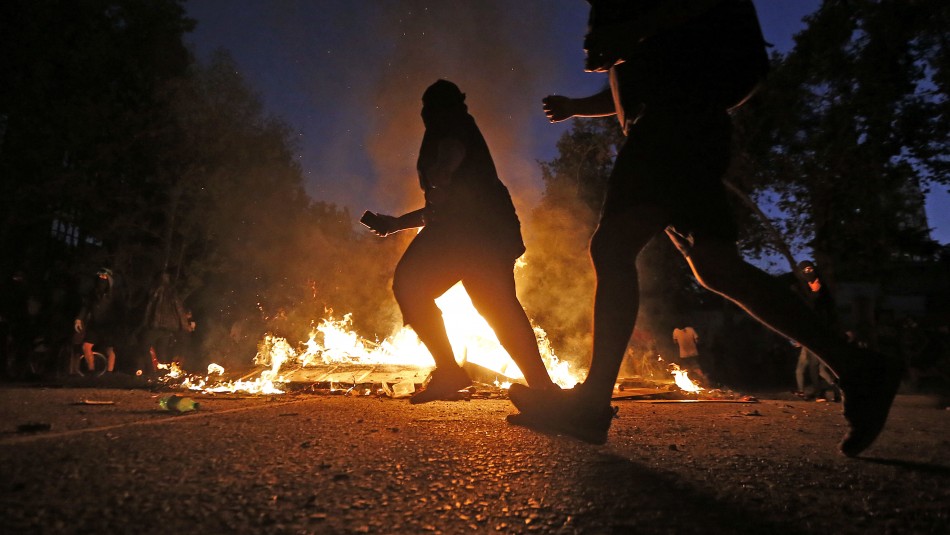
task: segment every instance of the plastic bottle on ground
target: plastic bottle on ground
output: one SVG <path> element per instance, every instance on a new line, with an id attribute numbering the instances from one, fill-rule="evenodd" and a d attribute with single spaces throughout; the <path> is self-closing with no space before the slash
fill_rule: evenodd
<path id="1" fill-rule="evenodd" d="M 200 404 L 191 398 L 181 396 L 177 394 L 163 395 L 159 400 L 159 405 L 163 410 L 181 413 L 196 410 L 199 408 Z"/>

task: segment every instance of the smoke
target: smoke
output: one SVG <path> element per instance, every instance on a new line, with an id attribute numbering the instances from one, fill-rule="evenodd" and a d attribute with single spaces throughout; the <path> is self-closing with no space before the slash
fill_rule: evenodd
<path id="1" fill-rule="evenodd" d="M 457 2 L 406 1 L 387 3 L 377 20 L 380 26 L 372 33 L 392 45 L 375 81 L 367 148 L 379 177 L 378 188 L 394 198 L 386 204 L 401 208 L 415 208 L 422 203 L 415 172 L 415 161 L 422 134 L 421 95 L 425 88 L 440 77 L 453 81 L 466 93 L 470 113 L 475 117 L 490 147 L 501 177 L 509 188 L 521 212 L 538 201 L 540 191 L 539 170 L 534 158 L 536 145 L 532 130 L 542 118 L 540 100 L 551 85 L 554 58 L 546 58 L 544 44 L 558 38 L 545 20 L 541 4 L 535 2 L 479 1 Z"/>
<path id="2" fill-rule="evenodd" d="M 390 198 L 379 200 L 398 211 L 416 209 L 423 203 L 414 167 L 423 130 L 420 114 L 422 92 L 438 78 L 452 80 L 466 95 L 466 102 L 490 148 L 500 176 L 512 194 L 528 244 L 527 265 L 517 273 L 523 304 L 538 325 L 549 330 L 560 356 L 587 355 L 590 345 L 590 318 L 593 278 L 586 250 L 591 224 L 567 210 L 531 217 L 542 193 L 536 131 L 547 126 L 540 104 L 542 97 L 558 90 L 557 67 L 565 59 L 552 52 L 571 38 L 558 33 L 549 21 L 550 2 L 480 1 L 440 3 L 407 0 L 389 4 L 380 14 L 377 37 L 393 44 L 375 82 L 367 148 L 377 171 L 379 190 Z M 536 232 L 535 222 L 562 227 L 556 233 Z M 584 17 L 577 18 L 578 33 L 584 28 Z M 566 46 L 580 47 L 580 38 Z M 581 14 L 587 7 L 578 1 Z"/>
<path id="3" fill-rule="evenodd" d="M 468 107 L 484 133 L 503 181 L 509 186 L 520 213 L 537 203 L 541 187 L 536 159 L 552 157 L 559 129 L 546 124 L 539 101 L 548 93 L 587 92 L 589 88 L 578 89 L 578 76 L 582 67 L 581 42 L 586 23 L 587 4 L 579 0 L 488 0 L 355 2 L 340 0 L 266 2 L 249 0 L 238 10 L 223 0 L 204 0 L 188 7 L 198 19 L 202 41 L 216 41 L 232 51 L 254 87 L 259 88 L 269 110 L 300 130 L 301 161 L 309 193 L 316 199 L 349 207 L 355 215 L 366 209 L 393 211 L 415 209 L 422 203 L 414 168 L 422 133 L 420 112 L 422 91 L 439 77 L 454 81 L 467 95 Z"/>
<path id="4" fill-rule="evenodd" d="M 518 274 L 520 279 L 536 277 L 531 256 L 556 251 L 563 243 L 531 240 L 531 213 L 539 203 L 542 191 L 541 172 L 537 160 L 555 157 L 555 141 L 565 127 L 548 125 L 541 109 L 541 98 L 552 93 L 583 95 L 592 93 L 588 87 L 579 88 L 576 79 L 582 68 L 581 45 L 588 5 L 580 0 L 489 0 L 353 2 L 346 0 L 249 2 L 239 14 L 226 2 L 203 0 L 194 9 L 205 8 L 210 13 L 201 19 L 216 28 L 212 11 L 231 10 L 229 26 L 218 28 L 223 32 L 248 34 L 244 39 L 252 49 L 234 51 L 254 87 L 261 87 L 267 108 L 300 130 L 301 162 L 309 192 L 314 199 L 348 207 L 354 216 L 368 209 L 398 215 L 423 206 L 415 168 L 422 137 L 421 96 L 425 88 L 440 77 L 455 82 L 467 96 L 466 103 L 485 137 L 501 177 L 511 193 L 529 245 L 529 265 Z M 574 271 L 563 274 L 564 281 L 587 281 L 575 288 L 534 285 L 560 297 L 538 300 L 528 313 L 569 315 L 558 323 L 572 324 L 586 350 L 589 328 L 576 322 L 589 319 L 591 276 Z M 589 270 L 585 235 L 577 252 L 584 270 Z M 578 228 L 577 222 L 564 220 L 565 229 Z M 564 304 L 583 313 L 561 312 Z M 289 75 L 278 74 L 286 65 L 293 65 Z M 599 90 L 604 80 L 596 78 L 593 83 Z M 572 214 L 558 214 L 559 221 Z"/>
<path id="5" fill-rule="evenodd" d="M 580 0 L 489 0 L 353 2 L 346 0 L 289 0 L 278 2 L 247 0 L 238 8 L 225 0 L 204 0 L 189 4 L 189 13 L 200 21 L 195 35 L 204 54 L 220 46 L 230 50 L 253 88 L 259 90 L 267 110 L 298 130 L 299 154 L 308 193 L 317 200 L 347 207 L 356 216 L 366 209 L 391 213 L 416 209 L 423 203 L 414 167 L 423 130 L 420 115 L 422 91 L 439 77 L 454 81 L 467 95 L 467 104 L 485 136 L 502 180 L 510 189 L 521 218 L 539 201 L 541 189 L 538 159 L 550 159 L 555 154 L 555 141 L 564 128 L 548 125 L 539 102 L 549 93 L 588 95 L 591 82 L 599 89 L 604 80 L 583 74 L 581 44 L 586 25 L 587 4 Z M 589 85 L 580 88 L 578 77 Z"/>

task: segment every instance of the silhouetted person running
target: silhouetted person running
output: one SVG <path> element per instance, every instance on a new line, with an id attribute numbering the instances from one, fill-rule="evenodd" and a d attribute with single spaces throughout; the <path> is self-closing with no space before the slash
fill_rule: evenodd
<path id="1" fill-rule="evenodd" d="M 458 391 L 471 385 L 471 379 L 457 363 L 435 300 L 460 280 L 478 312 L 484 317 L 532 387 L 540 389 L 555 388 L 540 356 L 533 329 L 516 295 L 513 272 L 514 262 L 525 250 L 520 231 L 520 224 L 507 189 L 499 179 L 487 145 L 465 103 L 465 96 L 454 83 L 440 79 L 424 91 L 422 114 L 425 130 L 417 164 L 420 185 L 425 194 L 425 207 L 398 217 L 374 214 L 362 220 L 381 237 L 406 229 L 423 227 L 408 247 L 395 269 L 393 290 L 405 323 L 411 326 L 433 356 L 436 366 L 424 389 L 410 398 L 412 403 L 458 399 Z"/>
<path id="2" fill-rule="evenodd" d="M 855 456 L 872 443 L 883 427 L 903 371 L 898 360 L 856 349 L 824 325 L 805 303 L 774 278 L 743 261 L 736 245 L 737 230 L 730 213 L 721 179 L 730 161 L 731 124 L 728 110 L 741 104 L 767 69 L 767 57 L 754 7 L 749 0 L 646 0 L 640 1 L 592 0 L 589 33 L 585 41 L 588 71 L 609 71 L 611 89 L 581 100 L 551 95 L 544 100 L 544 109 L 552 123 L 574 116 L 604 116 L 618 114 L 628 138 L 616 158 L 598 226 L 589 247 L 596 274 L 592 361 L 586 382 L 563 392 L 543 392 L 514 385 L 509 394 L 520 413 L 509 416 L 510 422 L 544 431 L 565 434 L 593 443 L 604 443 L 615 411 L 610 405 L 614 383 L 635 323 L 639 301 L 636 257 L 651 239 L 664 230 L 683 253 L 700 285 L 733 301 L 765 325 L 812 350 L 838 374 L 844 395 L 844 413 L 850 427 L 840 446 L 845 455 Z"/>

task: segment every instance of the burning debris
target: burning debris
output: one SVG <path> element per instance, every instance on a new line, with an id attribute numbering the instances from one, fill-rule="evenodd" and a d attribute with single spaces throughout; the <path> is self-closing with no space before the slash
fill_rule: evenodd
<path id="1" fill-rule="evenodd" d="M 688 376 L 688 371 L 681 369 L 677 364 L 670 364 L 670 369 L 673 376 L 675 384 L 682 390 L 686 392 L 696 393 L 701 392 L 706 389 L 701 387 L 696 383 L 691 380 Z"/>
<path id="2" fill-rule="evenodd" d="M 313 327 L 308 340 L 295 347 L 285 338 L 267 334 L 260 341 L 253 361 L 258 367 L 254 372 L 235 380 L 226 380 L 224 367 L 211 363 L 205 376 L 188 375 L 177 364 L 159 365 L 167 373 L 159 380 L 170 387 L 213 393 L 248 393 L 281 394 L 293 385 L 313 391 L 336 393 L 406 397 L 421 385 L 434 366 L 433 359 L 411 328 L 404 326 L 383 341 L 373 342 L 362 337 L 354 330 L 351 315 L 347 314 L 340 319 L 329 317 Z M 462 365 L 476 383 L 488 389 L 505 390 L 514 382 L 523 381 L 523 375 L 502 347 L 485 320 L 478 314 L 462 286 L 458 284 L 437 300 L 454 350 L 462 359 Z M 573 387 L 578 381 L 568 364 L 556 355 L 543 329 L 535 325 L 534 330 L 545 365 L 553 380 L 564 388 Z"/>
<path id="3" fill-rule="evenodd" d="M 267 334 L 260 341 L 253 362 L 257 368 L 241 377 L 230 379 L 222 365 L 210 364 L 205 376 L 187 374 L 177 363 L 158 365 L 166 374 L 158 380 L 168 387 L 212 394 L 226 393 L 283 394 L 291 390 L 334 395 L 379 396 L 397 399 L 410 397 L 424 382 L 435 365 L 432 357 L 411 328 L 403 326 L 383 341 L 369 341 L 354 331 L 351 314 L 346 314 L 340 320 L 331 316 L 314 325 L 308 339 L 295 346 L 285 338 Z M 524 380 L 521 372 L 502 347 L 487 323 L 475 310 L 463 288 L 459 283 L 436 301 L 442 312 L 448 334 L 456 354 L 461 356 L 461 364 L 477 386 L 469 397 L 504 397 L 510 384 Z M 629 378 L 618 383 L 614 399 L 652 399 L 708 401 L 741 399 L 741 395 L 716 389 L 706 389 L 689 378 L 688 373 L 675 364 L 668 364 L 668 373 L 657 379 Z M 554 382 L 563 388 L 571 388 L 581 379 L 567 363 L 557 357 L 543 329 L 535 325 L 534 330 L 545 365 Z"/>

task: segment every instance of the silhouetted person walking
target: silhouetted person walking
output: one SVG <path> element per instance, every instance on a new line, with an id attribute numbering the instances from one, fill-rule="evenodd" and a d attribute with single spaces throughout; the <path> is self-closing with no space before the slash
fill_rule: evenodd
<path id="1" fill-rule="evenodd" d="M 363 222 L 381 236 L 408 229 L 422 227 L 395 268 L 393 290 L 405 323 L 411 326 L 433 356 L 436 366 L 424 389 L 410 398 L 412 403 L 458 399 L 458 391 L 471 385 L 471 380 L 457 363 L 435 300 L 460 280 L 478 312 L 484 317 L 532 387 L 543 390 L 554 387 L 540 356 L 534 332 L 516 295 L 513 264 L 525 251 L 520 232 L 520 224 L 507 189 L 499 179 L 487 145 L 473 117 L 468 113 L 464 95 L 454 83 L 440 79 L 424 91 L 422 115 L 425 130 L 416 167 L 425 197 L 425 207 L 398 217 L 368 213 Z"/>
<path id="2" fill-rule="evenodd" d="M 114 372 L 116 356 L 114 348 L 119 335 L 121 318 L 114 289 L 113 273 L 110 269 L 102 268 L 97 273 L 95 283 L 90 293 L 85 296 L 82 308 L 74 322 L 74 326 L 77 333 L 82 333 L 82 350 L 88 368 L 91 372 L 95 367 L 93 350 L 94 346 L 107 356 L 106 372 Z"/>
<path id="3" fill-rule="evenodd" d="M 574 116 L 618 115 L 628 137 L 614 164 L 598 227 L 589 246 L 596 274 L 592 363 L 586 381 L 572 390 L 548 393 L 513 385 L 509 395 L 520 412 L 509 417 L 510 422 L 540 430 L 565 434 L 593 443 L 604 443 L 615 411 L 610 405 L 614 383 L 637 316 L 639 297 L 636 257 L 648 242 L 664 229 L 684 255 L 700 285 L 736 303 L 759 321 L 813 351 L 838 374 L 844 395 L 844 413 L 850 427 L 840 447 L 846 455 L 856 455 L 872 443 L 882 429 L 901 378 L 902 368 L 898 360 L 859 350 L 824 325 L 802 300 L 790 293 L 781 282 L 743 261 L 736 245 L 737 230 L 731 216 L 721 179 L 730 163 L 731 124 L 728 110 L 742 104 L 767 69 L 767 58 L 753 2 L 746 0 L 694 0 L 690 2 L 591 0 L 590 31 L 585 41 L 588 71 L 609 71 L 611 89 L 581 100 L 551 95 L 544 100 L 545 111 L 552 123 Z"/>
<path id="4" fill-rule="evenodd" d="M 806 347 L 802 346 L 796 368 L 796 381 L 799 395 L 807 400 L 816 399 L 825 399 L 825 392 L 831 388 L 834 401 L 840 401 L 840 393 L 836 385 L 836 381 L 830 369 L 811 351 Z M 812 261 L 806 260 L 799 263 L 798 270 L 803 281 L 795 286 L 808 305 L 829 328 L 837 329 L 838 325 L 835 301 L 831 291 L 819 274 L 818 269 Z"/>
<path id="5" fill-rule="evenodd" d="M 163 271 L 160 275 L 159 282 L 150 293 L 143 322 L 144 334 L 144 346 L 147 352 L 138 357 L 138 369 L 149 375 L 157 371 L 157 363 L 168 363 L 175 357 L 173 353 L 180 340 L 177 338 L 183 333 L 190 333 L 193 329 L 190 316 L 187 312 L 167 272 Z"/>

